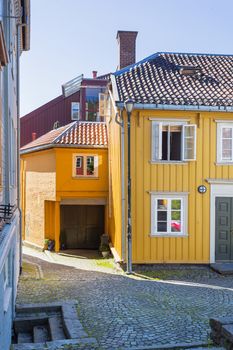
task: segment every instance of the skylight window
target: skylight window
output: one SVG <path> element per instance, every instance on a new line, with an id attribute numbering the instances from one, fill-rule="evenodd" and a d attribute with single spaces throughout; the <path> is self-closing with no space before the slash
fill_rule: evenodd
<path id="1" fill-rule="evenodd" d="M 181 75 L 191 76 L 200 75 L 201 73 L 201 68 L 197 66 L 193 66 L 189 65 L 191 66 L 179 66 L 179 71 Z"/>

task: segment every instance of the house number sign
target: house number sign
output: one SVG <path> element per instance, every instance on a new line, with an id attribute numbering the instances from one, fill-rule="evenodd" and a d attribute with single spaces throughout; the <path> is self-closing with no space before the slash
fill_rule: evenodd
<path id="1" fill-rule="evenodd" d="M 207 189 L 206 186 L 202 185 L 201 185 L 199 186 L 198 187 L 198 192 L 204 194 L 202 193 L 206 193 Z"/>

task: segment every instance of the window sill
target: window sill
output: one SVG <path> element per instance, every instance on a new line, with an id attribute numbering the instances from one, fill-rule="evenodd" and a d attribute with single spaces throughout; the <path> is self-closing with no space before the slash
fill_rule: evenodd
<path id="1" fill-rule="evenodd" d="M 215 165 L 218 166 L 231 165 L 233 165 L 233 161 L 231 162 L 216 162 Z"/>
<path id="2" fill-rule="evenodd" d="M 12 290 L 12 288 L 8 287 L 7 287 L 4 292 L 3 308 L 5 314 L 6 313 L 7 313 L 9 306 L 11 298 Z"/>
<path id="3" fill-rule="evenodd" d="M 180 165 L 186 165 L 189 163 L 186 161 L 187 162 L 183 161 L 161 161 L 157 160 L 155 161 L 149 161 L 150 164 L 165 164 Z"/>
<path id="4" fill-rule="evenodd" d="M 154 238 L 152 237 L 167 238 L 181 238 L 179 237 L 183 238 L 181 237 L 185 238 L 188 237 L 188 234 L 160 234 L 158 233 L 154 234 L 150 233 L 149 236 L 149 237 Z"/>
<path id="5" fill-rule="evenodd" d="M 86 179 L 91 180 L 97 180 L 100 178 L 97 176 L 88 176 L 84 175 L 86 176 L 74 176 L 71 178 L 76 179 L 81 179 L 88 180 Z"/>

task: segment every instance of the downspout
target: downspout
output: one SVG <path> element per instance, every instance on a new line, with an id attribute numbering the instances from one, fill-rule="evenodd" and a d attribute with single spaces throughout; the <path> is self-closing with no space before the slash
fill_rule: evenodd
<path id="1" fill-rule="evenodd" d="M 118 125 L 120 125 L 121 129 L 121 200 L 122 204 L 121 208 L 122 208 L 121 212 L 122 216 L 122 223 L 121 227 L 122 231 L 122 260 L 124 261 L 126 256 L 125 245 L 125 196 L 125 180 L 124 182 L 125 174 L 125 134 L 123 117 L 122 116 L 123 112 L 121 110 L 120 115 L 120 121 L 118 112 L 116 113 L 115 120 Z"/>
<path id="2" fill-rule="evenodd" d="M 20 152 L 19 154 L 20 146 L 20 61 L 19 63 L 20 57 L 20 47 L 21 49 L 20 40 L 20 28 L 26 24 L 17 24 L 17 79 L 16 83 L 17 97 L 17 206 L 19 213 L 19 238 L 20 242 L 19 253 L 20 275 L 22 272 L 22 214 L 20 206 Z"/>

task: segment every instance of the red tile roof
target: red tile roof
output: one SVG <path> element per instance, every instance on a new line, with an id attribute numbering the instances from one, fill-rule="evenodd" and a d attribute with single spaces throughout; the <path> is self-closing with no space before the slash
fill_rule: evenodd
<path id="1" fill-rule="evenodd" d="M 51 147 L 67 146 L 88 147 L 102 147 L 106 148 L 108 145 L 107 128 L 105 123 L 101 122 L 87 122 L 77 121 L 72 123 L 54 130 L 52 130 L 44 135 L 24 146 L 21 149 L 22 152 L 27 151 L 38 150 L 42 148 Z"/>

